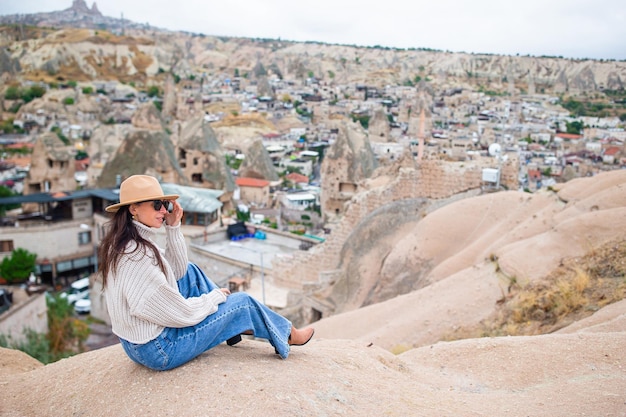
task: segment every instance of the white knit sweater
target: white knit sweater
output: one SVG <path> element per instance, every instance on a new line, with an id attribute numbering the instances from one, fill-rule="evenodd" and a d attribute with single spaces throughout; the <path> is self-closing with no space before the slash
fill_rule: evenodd
<path id="1" fill-rule="evenodd" d="M 133 241 L 128 244 L 125 253 L 121 257 L 117 268 L 109 274 L 105 290 L 106 302 L 112 325 L 112 331 L 118 336 L 132 343 L 143 344 L 155 338 L 167 327 L 185 327 L 195 325 L 217 310 L 219 304 L 226 300 L 226 295 L 218 289 L 202 296 L 185 299 L 178 291 L 177 282 L 187 271 L 188 263 L 187 248 L 180 226 L 166 226 L 166 250 L 159 249 L 165 264 L 166 274 L 161 271 L 150 249 L 130 253 L 138 244 Z M 156 230 L 134 221 L 135 225 L 143 237 L 152 240 Z"/>

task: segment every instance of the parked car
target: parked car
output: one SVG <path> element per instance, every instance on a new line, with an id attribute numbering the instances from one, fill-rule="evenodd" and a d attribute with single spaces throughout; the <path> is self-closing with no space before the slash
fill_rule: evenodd
<path id="1" fill-rule="evenodd" d="M 74 282 L 70 285 L 70 290 L 61 294 L 62 297 L 66 297 L 70 304 L 74 304 L 78 300 L 86 298 L 89 296 L 89 278 L 85 277 Z"/>
<path id="2" fill-rule="evenodd" d="M 90 313 L 91 309 L 91 302 L 89 298 L 78 299 L 74 304 L 74 311 L 78 314 L 86 314 Z"/>
<path id="3" fill-rule="evenodd" d="M 12 301 L 12 293 L 9 292 L 3 289 L 0 289 L 0 314 L 6 311 L 11 307 Z"/>

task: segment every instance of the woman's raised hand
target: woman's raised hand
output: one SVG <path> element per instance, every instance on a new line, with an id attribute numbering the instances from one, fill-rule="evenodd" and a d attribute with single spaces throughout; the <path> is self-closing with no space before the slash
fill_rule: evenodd
<path id="1" fill-rule="evenodd" d="M 173 209 L 171 213 L 169 211 L 164 217 L 167 225 L 174 226 L 178 225 L 182 218 L 184 212 L 182 207 L 178 201 L 174 200 L 170 200 L 173 206 Z"/>

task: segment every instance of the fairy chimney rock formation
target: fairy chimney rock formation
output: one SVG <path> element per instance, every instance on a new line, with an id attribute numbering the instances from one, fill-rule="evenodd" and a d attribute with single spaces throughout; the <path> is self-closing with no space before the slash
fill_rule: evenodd
<path id="1" fill-rule="evenodd" d="M 359 190 L 358 184 L 362 180 L 371 176 L 377 166 L 377 162 L 368 137 L 359 123 L 345 121 L 340 124 L 337 139 L 329 149 L 322 163 L 321 170 L 322 185 L 321 200 L 323 215 L 332 218 L 344 212 L 344 204 L 354 196 Z"/>
<path id="2" fill-rule="evenodd" d="M 154 131 L 163 131 L 163 121 L 159 112 L 157 108 L 150 102 L 149 103 L 145 103 L 134 113 L 132 117 L 131 122 L 133 126 L 139 129 L 144 129 Z"/>
<path id="3" fill-rule="evenodd" d="M 209 124 L 204 121 L 204 117 L 200 115 L 180 124 L 178 129 L 179 133 L 175 139 L 176 145 L 176 158 L 186 178 L 194 184 L 202 187 L 231 192 L 235 189 L 234 179 L 228 166 L 221 146 L 214 131 Z"/>
<path id="4" fill-rule="evenodd" d="M 270 157 L 261 140 L 254 140 L 245 151 L 245 158 L 239 170 L 240 177 L 248 177 L 262 179 L 269 181 L 277 181 L 279 177 Z"/>
<path id="5" fill-rule="evenodd" d="M 162 112 L 165 118 L 172 117 L 176 114 L 176 103 L 177 101 L 176 88 L 172 74 L 168 73 L 165 81 Z"/>
<path id="6" fill-rule="evenodd" d="M 370 141 L 383 143 L 390 142 L 390 127 L 389 120 L 384 108 L 381 107 L 374 110 L 373 115 L 369 122 L 368 132 Z"/>
<path id="7" fill-rule="evenodd" d="M 116 185 L 118 174 L 123 179 L 135 174 L 143 174 L 152 175 L 165 182 L 173 182 L 185 185 L 189 182 L 184 175 L 176 158 L 175 148 L 170 137 L 166 131 L 160 114 L 152 103 L 145 103 L 133 114 L 132 121 L 133 128 L 127 133 L 113 156 L 103 168 L 98 181 L 99 187 L 112 187 Z"/>

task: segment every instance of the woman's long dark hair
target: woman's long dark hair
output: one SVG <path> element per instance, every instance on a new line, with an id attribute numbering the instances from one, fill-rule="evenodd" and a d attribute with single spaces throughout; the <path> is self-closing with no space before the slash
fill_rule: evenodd
<path id="1" fill-rule="evenodd" d="M 138 251 L 143 251 L 146 256 L 148 249 L 153 253 L 158 265 L 163 272 L 166 273 L 165 266 L 157 248 L 152 242 L 142 237 L 137 228 L 133 223 L 129 210 L 129 206 L 122 206 L 115 214 L 113 218 L 104 226 L 105 234 L 100 244 L 98 252 L 99 262 L 99 271 L 102 275 L 103 284 L 103 288 L 106 287 L 108 275 L 118 266 L 121 256 L 124 255 L 127 245 L 130 241 L 134 241 L 138 244 L 130 253 L 134 253 Z"/>

